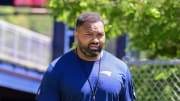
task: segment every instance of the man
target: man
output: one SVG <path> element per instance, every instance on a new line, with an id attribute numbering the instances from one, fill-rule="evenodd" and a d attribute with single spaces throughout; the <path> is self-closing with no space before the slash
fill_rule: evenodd
<path id="1" fill-rule="evenodd" d="M 133 101 L 135 98 L 133 86 L 130 73 L 128 69 L 127 65 L 120 60 L 104 50 L 103 49 L 105 42 L 105 38 L 104 23 L 101 17 L 97 13 L 91 12 L 87 12 L 80 15 L 77 20 L 76 24 L 75 37 L 77 41 L 77 48 L 65 54 L 54 61 L 50 65 L 42 80 L 38 93 L 37 98 L 38 101 Z"/>

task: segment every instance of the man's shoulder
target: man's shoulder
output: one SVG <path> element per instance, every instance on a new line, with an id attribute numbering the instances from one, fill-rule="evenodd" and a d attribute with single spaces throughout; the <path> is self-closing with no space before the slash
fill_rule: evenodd
<path id="1" fill-rule="evenodd" d="M 72 60 L 73 54 L 73 50 L 70 51 L 64 54 L 53 60 L 50 64 L 48 68 L 48 71 L 52 71 L 57 65 L 59 65 L 72 61 L 73 59 Z"/>
<path id="2" fill-rule="evenodd" d="M 105 57 L 107 60 L 116 61 L 114 62 L 124 63 L 122 60 L 111 53 L 105 50 L 103 52 L 104 59 Z"/>
<path id="3" fill-rule="evenodd" d="M 120 59 L 115 56 L 111 53 L 107 51 L 103 51 L 103 57 L 105 62 L 106 60 L 108 64 L 109 63 L 111 65 L 116 66 L 122 69 L 122 68 L 126 70 L 128 67 L 126 63 Z"/>

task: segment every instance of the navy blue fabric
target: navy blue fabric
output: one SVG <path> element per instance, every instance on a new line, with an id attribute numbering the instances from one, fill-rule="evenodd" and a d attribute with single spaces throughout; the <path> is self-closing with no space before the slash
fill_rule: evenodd
<path id="1" fill-rule="evenodd" d="M 127 66 L 127 65 L 117 58 L 109 53 L 105 51 L 103 51 L 103 55 L 101 59 L 101 63 L 99 60 L 97 61 L 86 61 L 81 59 L 77 57 L 76 53 L 74 51 L 70 51 L 50 64 L 47 71 L 44 76 L 39 89 L 39 92 L 36 97 L 38 101 L 91 101 L 91 89 L 87 79 L 89 78 L 91 84 L 95 87 L 96 82 L 98 78 L 98 74 L 99 62 L 100 62 L 100 73 L 98 83 L 98 89 L 96 95 L 96 101 L 133 101 L 135 97 L 135 95 L 131 78 L 130 72 Z M 86 72 L 83 71 L 85 70 Z"/>

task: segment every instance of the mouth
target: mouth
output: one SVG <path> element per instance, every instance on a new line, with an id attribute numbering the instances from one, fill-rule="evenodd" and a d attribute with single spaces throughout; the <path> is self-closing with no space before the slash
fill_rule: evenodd
<path id="1" fill-rule="evenodd" d="M 92 44 L 88 47 L 92 50 L 96 50 L 94 51 L 99 50 L 99 45 L 96 45 Z"/>

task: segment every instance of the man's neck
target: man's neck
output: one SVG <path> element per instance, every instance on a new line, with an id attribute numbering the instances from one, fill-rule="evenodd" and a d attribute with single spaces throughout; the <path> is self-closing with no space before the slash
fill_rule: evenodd
<path id="1" fill-rule="evenodd" d="M 81 52 L 79 48 L 77 48 L 76 51 L 76 53 L 78 56 L 80 58 L 87 61 L 96 61 L 100 59 L 101 58 L 101 54 L 102 52 L 97 55 L 98 56 L 92 57 L 88 56 Z"/>

